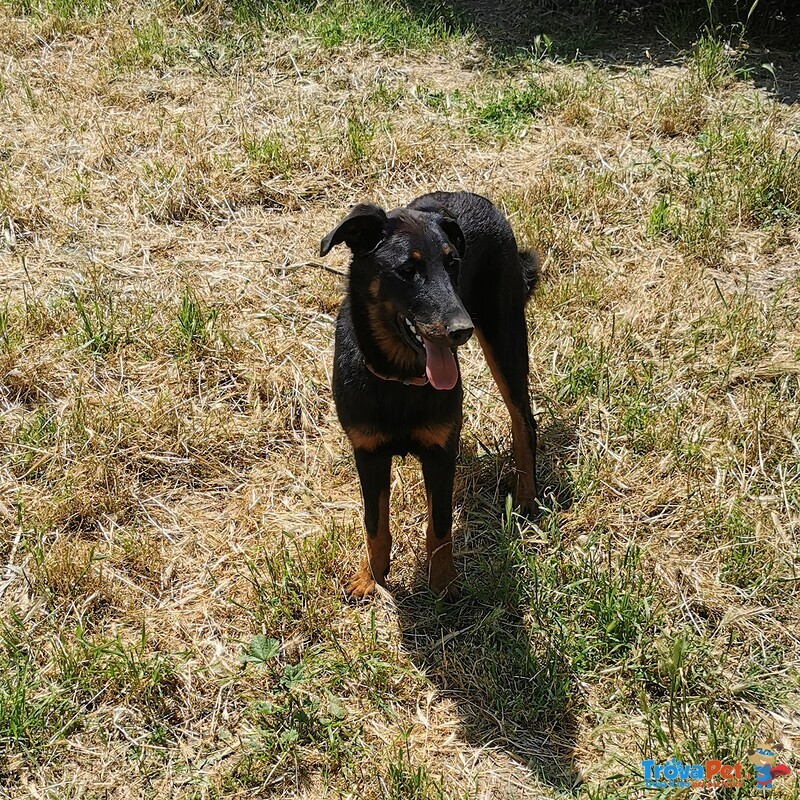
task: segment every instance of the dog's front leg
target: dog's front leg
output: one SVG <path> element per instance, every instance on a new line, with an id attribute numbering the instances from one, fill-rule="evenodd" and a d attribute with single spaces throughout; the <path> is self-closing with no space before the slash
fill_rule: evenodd
<path id="1" fill-rule="evenodd" d="M 350 580 L 346 588 L 347 595 L 351 598 L 362 598 L 372 594 L 375 590 L 375 583 L 384 586 L 390 563 L 390 553 L 392 541 L 389 529 L 389 513 L 391 454 L 360 449 L 355 449 L 354 453 L 362 489 L 366 535 L 366 558 L 360 569 Z"/>
<path id="2" fill-rule="evenodd" d="M 431 591 L 438 595 L 445 594 L 448 599 L 453 600 L 458 599 L 457 573 L 453 559 L 452 542 L 452 502 L 455 468 L 455 454 L 443 448 L 433 448 L 420 456 L 427 494 L 428 524 L 426 537 L 428 580 Z"/>

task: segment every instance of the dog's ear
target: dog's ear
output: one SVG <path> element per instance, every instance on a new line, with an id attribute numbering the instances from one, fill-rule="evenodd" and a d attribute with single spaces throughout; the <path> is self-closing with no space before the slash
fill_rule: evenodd
<path id="1" fill-rule="evenodd" d="M 387 218 L 385 211 L 381 208 L 372 204 L 357 204 L 337 227 L 332 230 L 321 242 L 320 255 L 324 256 L 336 245 L 345 242 L 354 254 L 368 253 L 376 247 L 383 237 Z"/>
<path id="2" fill-rule="evenodd" d="M 451 243 L 458 253 L 459 257 L 463 259 L 466 249 L 466 244 L 464 235 L 457 221 L 453 217 L 448 214 L 443 214 L 439 221 L 440 226 Z"/>

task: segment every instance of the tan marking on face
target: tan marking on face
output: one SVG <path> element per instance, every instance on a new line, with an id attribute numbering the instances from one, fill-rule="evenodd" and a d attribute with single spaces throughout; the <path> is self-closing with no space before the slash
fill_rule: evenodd
<path id="1" fill-rule="evenodd" d="M 450 254 L 451 250 L 450 246 L 446 244 L 442 247 L 442 251 L 445 256 Z"/>
<path id="2" fill-rule="evenodd" d="M 386 435 L 361 426 L 354 426 L 344 430 L 353 445 L 354 449 L 372 451 L 387 443 L 389 439 Z"/>
<path id="3" fill-rule="evenodd" d="M 414 373 L 417 368 L 417 355 L 414 349 L 400 337 L 399 333 L 391 327 L 392 322 L 396 317 L 397 312 L 390 302 L 371 304 L 368 308 L 369 323 L 374 340 L 389 361 L 405 373 Z"/>
<path id="4" fill-rule="evenodd" d="M 429 425 L 411 430 L 411 437 L 414 442 L 419 445 L 427 448 L 440 447 L 445 448 L 454 432 L 456 427 L 454 423 L 450 422 L 445 424 L 435 425 Z"/>
<path id="5" fill-rule="evenodd" d="M 411 254 L 411 259 L 415 261 L 420 261 L 422 260 L 422 256 L 420 252 L 416 250 L 413 250 Z"/>

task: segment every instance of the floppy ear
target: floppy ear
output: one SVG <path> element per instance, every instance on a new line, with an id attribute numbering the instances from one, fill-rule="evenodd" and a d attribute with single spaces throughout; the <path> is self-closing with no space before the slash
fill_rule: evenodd
<path id="1" fill-rule="evenodd" d="M 362 254 L 372 251 L 382 239 L 387 217 L 383 209 L 373 204 L 359 204 L 354 207 L 341 223 L 328 234 L 321 242 L 320 255 L 324 256 L 336 245 L 344 241 L 354 254 Z"/>
<path id="2" fill-rule="evenodd" d="M 455 218 L 448 215 L 443 215 L 438 222 L 440 226 L 451 243 L 458 253 L 459 257 L 463 258 L 466 248 L 465 238 L 462 231 Z"/>

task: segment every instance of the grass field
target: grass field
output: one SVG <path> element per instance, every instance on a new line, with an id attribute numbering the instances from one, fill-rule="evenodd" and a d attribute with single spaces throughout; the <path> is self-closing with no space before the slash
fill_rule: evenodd
<path id="1" fill-rule="evenodd" d="M 737 761 L 756 740 L 776 738 L 793 769 L 800 740 L 800 117 L 791 54 L 751 38 L 756 19 L 679 15 L 669 3 L 647 12 L 631 4 L 533 2 L 499 12 L 486 4 L 184 0 L 0 0 L 0 797 L 99 800 L 138 798 L 615 798 L 644 796 L 641 760 Z M 464 599 L 455 607 L 434 600 L 423 581 L 425 495 L 416 462 L 397 463 L 391 500 L 395 549 L 389 596 L 350 606 L 341 588 L 362 554 L 361 502 L 351 452 L 335 418 L 329 389 L 333 330 L 347 254 L 317 262 L 319 239 L 360 199 L 394 206 L 428 190 L 461 188 L 489 195 L 509 215 L 521 245 L 540 249 L 545 278 L 529 307 L 532 390 L 540 428 L 542 513 L 535 525 L 517 516 L 508 500 L 510 422 L 475 341 L 461 350 L 467 394 L 456 494 L 456 561 L 464 576 Z M 800 797 L 796 774 L 776 781 L 772 797 Z M 751 782 L 725 797 L 760 795 Z"/>

